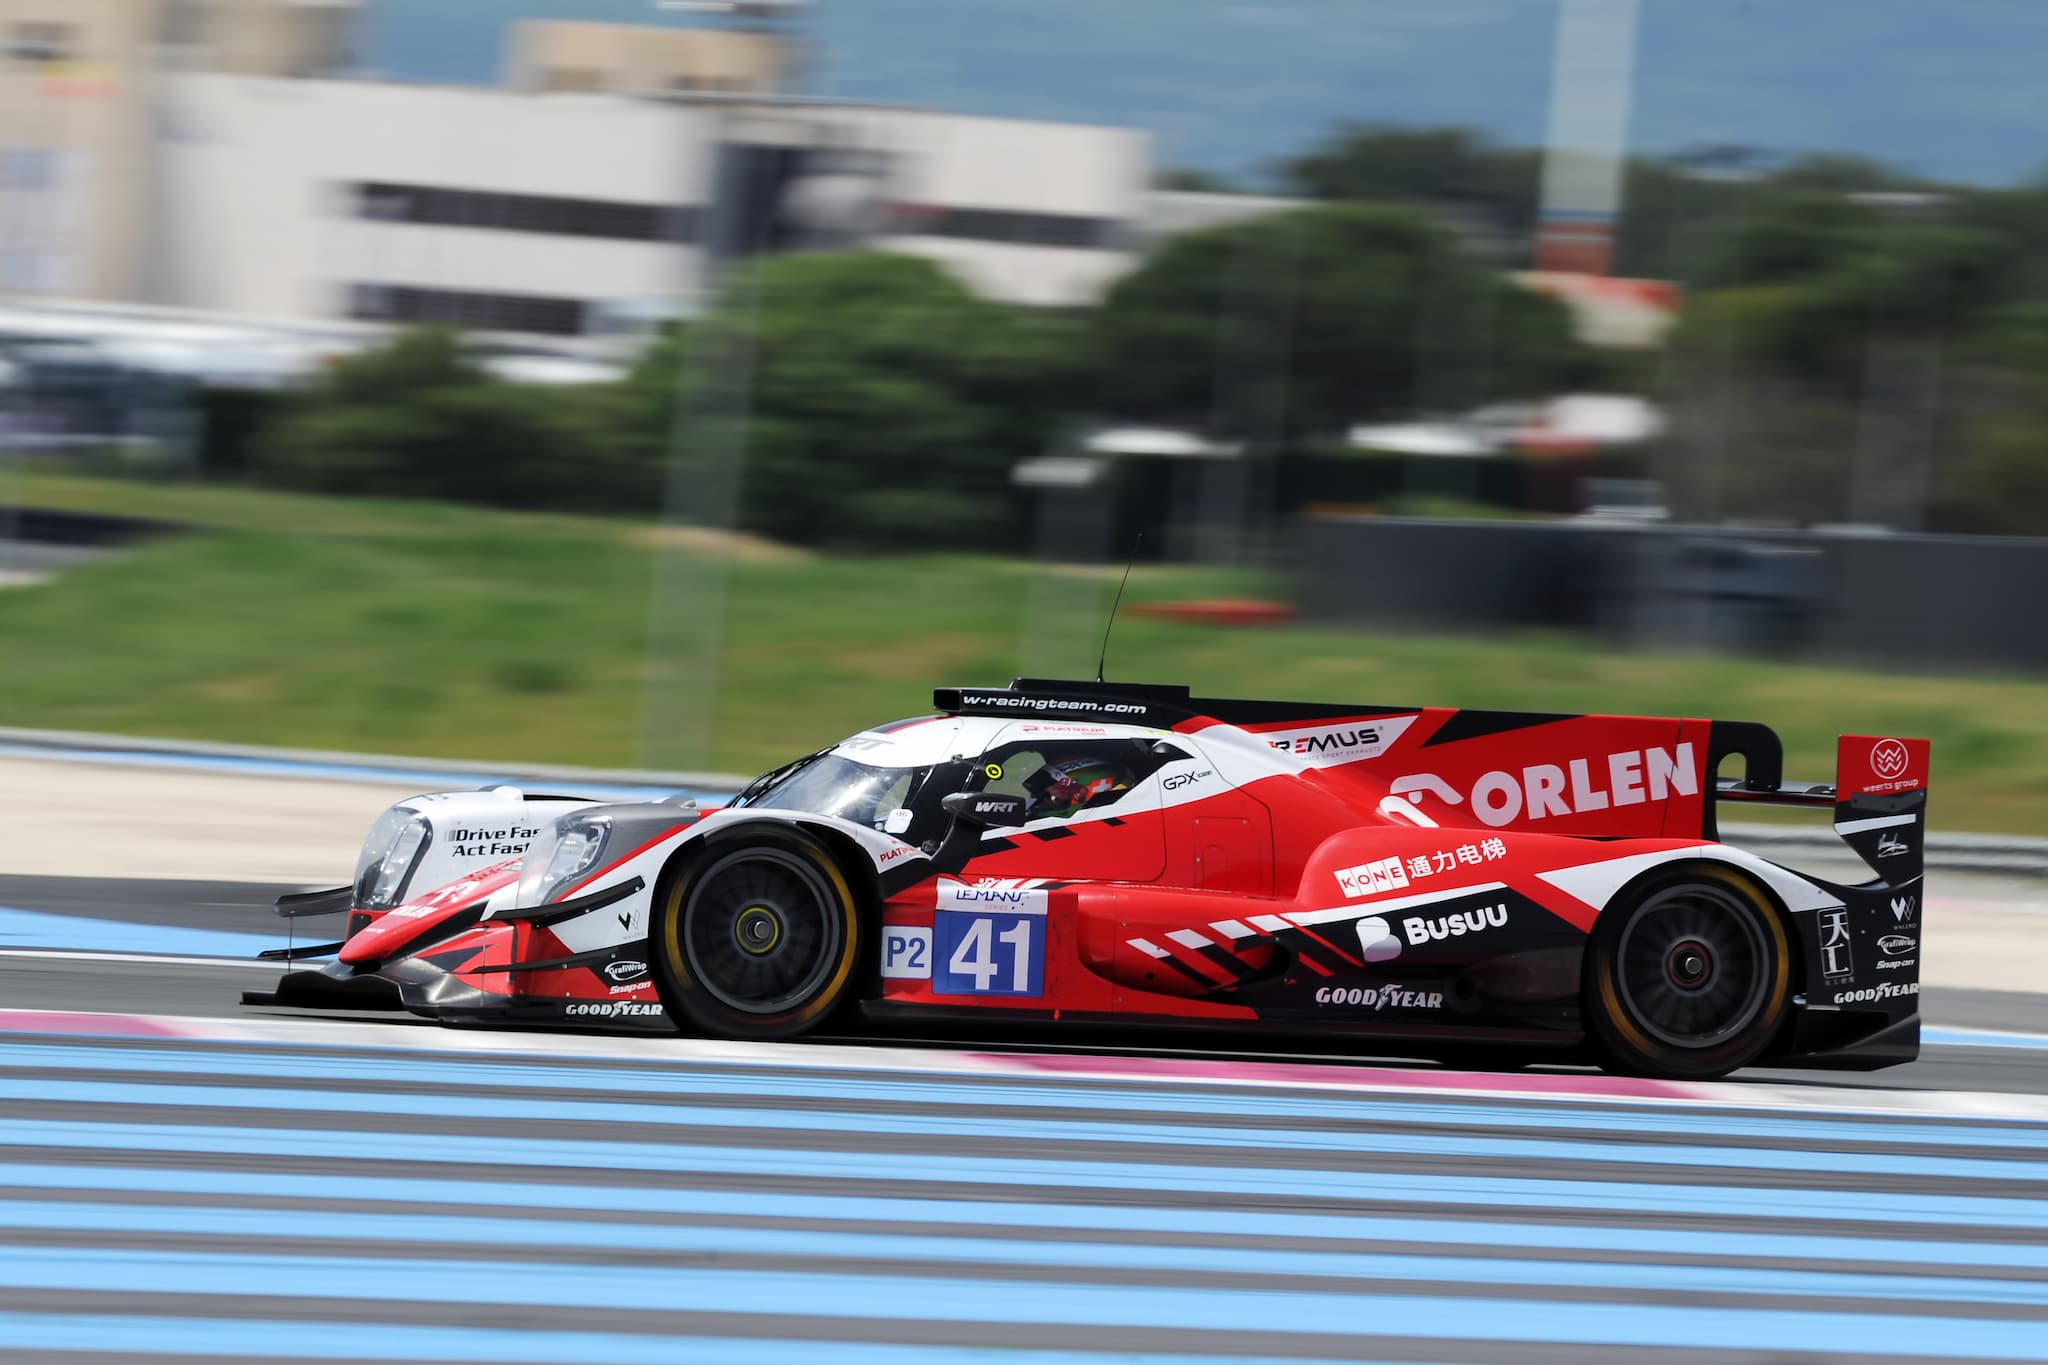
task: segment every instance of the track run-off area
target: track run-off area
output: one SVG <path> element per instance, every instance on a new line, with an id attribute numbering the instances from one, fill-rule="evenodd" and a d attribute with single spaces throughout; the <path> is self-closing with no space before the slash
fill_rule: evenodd
<path id="1" fill-rule="evenodd" d="M 945 1047 L 837 1040 L 778 1045 L 448 1029 L 424 1023 L 237 1009 L 234 994 L 276 970 L 236 956 L 242 935 L 197 923 L 269 888 L 182 885 L 193 903 L 177 906 L 167 887 L 0 878 L 0 1185 L 0 1354 L 15 1358 L 806 1362 L 1557 1361 L 2042 1360 L 2048 1345 L 2048 1038 L 1939 1026 L 1923 1062 L 1866 1077 L 1795 1072 L 1685 1086 L 1559 1069 L 1480 1075 L 1416 1064 Z M 128 918 L 77 915 L 89 903 Z"/>

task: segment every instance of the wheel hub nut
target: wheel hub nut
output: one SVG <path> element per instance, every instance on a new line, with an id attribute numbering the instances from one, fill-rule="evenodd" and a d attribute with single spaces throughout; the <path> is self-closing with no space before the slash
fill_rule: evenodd
<path id="1" fill-rule="evenodd" d="M 779 941 L 781 933 L 780 922 L 773 912 L 763 907 L 755 906 L 744 910 L 735 922 L 734 931 L 737 943 L 744 952 L 757 956 L 765 954 L 773 949 Z"/>
<path id="2" fill-rule="evenodd" d="M 1694 940 L 1685 940 L 1673 946 L 1666 958 L 1667 975 L 1674 985 L 1687 990 L 1697 990 L 1706 983 L 1712 972 L 1712 956 L 1704 945 Z"/>

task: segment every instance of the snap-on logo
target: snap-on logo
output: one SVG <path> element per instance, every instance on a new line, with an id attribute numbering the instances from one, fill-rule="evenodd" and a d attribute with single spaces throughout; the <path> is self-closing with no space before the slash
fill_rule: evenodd
<path id="1" fill-rule="evenodd" d="M 1502 770 L 1489 771 L 1474 782 L 1468 797 L 1472 811 L 1485 825 L 1500 827 L 1521 819 L 1538 820 L 1665 800 L 1672 795 L 1696 796 L 1700 788 L 1694 746 L 1688 741 L 1670 749 L 1655 746 L 1611 754 L 1602 759 L 1572 759 L 1566 764 L 1532 764 L 1515 773 Z M 1467 799 L 1439 775 L 1419 772 L 1393 780 L 1389 794 L 1413 801 L 1427 797 L 1458 805 Z"/>

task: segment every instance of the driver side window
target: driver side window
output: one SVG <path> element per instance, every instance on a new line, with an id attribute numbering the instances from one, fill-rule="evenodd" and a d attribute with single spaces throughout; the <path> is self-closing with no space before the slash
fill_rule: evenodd
<path id="1" fill-rule="evenodd" d="M 979 790 L 1021 797 L 1026 801 L 1026 820 L 1071 818 L 1082 811 L 1112 806 L 1172 757 L 1155 754 L 1148 740 L 1096 740 L 1066 743 L 1030 741 L 993 748 L 984 755 L 976 775 Z"/>

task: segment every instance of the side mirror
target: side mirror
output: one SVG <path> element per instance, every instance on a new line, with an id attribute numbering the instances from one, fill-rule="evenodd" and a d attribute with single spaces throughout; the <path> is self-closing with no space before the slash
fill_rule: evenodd
<path id="1" fill-rule="evenodd" d="M 961 820 L 984 827 L 1016 827 L 1026 823 L 1026 798 L 1016 795 L 980 792 L 959 792 L 945 797 L 941 803 L 943 809 Z"/>

